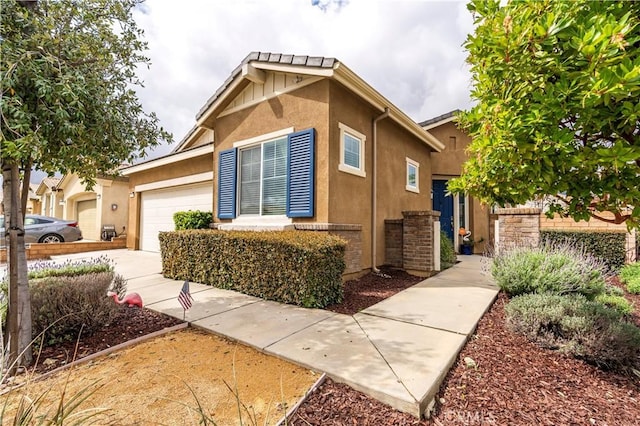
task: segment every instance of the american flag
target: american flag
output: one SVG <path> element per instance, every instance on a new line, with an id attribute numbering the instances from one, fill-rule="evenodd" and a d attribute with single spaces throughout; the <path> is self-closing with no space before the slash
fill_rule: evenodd
<path id="1" fill-rule="evenodd" d="M 190 281 L 186 280 L 183 285 L 178 297 L 178 299 L 181 305 L 185 311 L 192 307 L 193 298 L 192 297 L 190 293 L 189 286 L 189 282 Z"/>

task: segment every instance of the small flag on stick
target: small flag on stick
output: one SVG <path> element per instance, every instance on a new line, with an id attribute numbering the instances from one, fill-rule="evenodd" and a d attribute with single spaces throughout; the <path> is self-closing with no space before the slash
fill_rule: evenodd
<path id="1" fill-rule="evenodd" d="M 192 297 L 190 293 L 189 286 L 189 282 L 190 281 L 186 280 L 183 285 L 178 297 L 179 302 L 183 308 L 184 312 L 185 311 L 192 307 L 193 298 Z"/>

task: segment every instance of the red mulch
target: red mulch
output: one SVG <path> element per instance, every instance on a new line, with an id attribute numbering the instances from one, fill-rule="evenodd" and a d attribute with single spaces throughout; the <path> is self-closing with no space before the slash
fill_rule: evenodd
<path id="1" fill-rule="evenodd" d="M 589 425 L 628 426 L 640 424 L 640 378 L 604 371 L 586 363 L 537 346 L 521 336 L 511 332 L 505 326 L 504 306 L 507 302 L 506 295 L 500 294 L 496 302 L 479 322 L 476 332 L 460 353 L 457 361 L 446 377 L 438 395 L 436 411 L 430 419 L 421 421 L 386 406 L 344 385 L 328 380 L 302 404 L 289 424 L 293 426 L 314 425 L 375 425 L 380 426 L 403 425 L 508 425 L 512 426 L 547 425 Z M 634 304 L 636 311 L 640 311 L 640 295 L 627 295 Z M 469 368 L 463 360 L 467 357 L 474 359 L 477 368 Z M 640 316 L 636 312 L 635 322 L 640 325 Z"/>
<path id="2" fill-rule="evenodd" d="M 380 274 L 370 273 L 359 279 L 347 281 L 344 287 L 344 296 L 343 300 L 340 304 L 330 305 L 325 309 L 338 313 L 352 315 L 377 303 L 395 294 L 420 282 L 425 279 L 407 273 L 401 270 L 389 268 L 380 268 Z"/>
<path id="3" fill-rule="evenodd" d="M 475 334 L 462 350 L 456 363 L 447 376 L 439 393 L 436 411 L 430 420 L 420 420 L 395 410 L 344 385 L 328 380 L 303 403 L 289 424 L 293 426 L 322 425 L 374 425 L 378 426 L 429 425 L 594 425 L 623 426 L 640 424 L 640 379 L 600 370 L 593 366 L 558 353 L 540 348 L 506 329 L 504 315 L 505 296 L 501 293 L 496 302 L 480 321 Z M 182 321 L 145 309 L 122 307 L 120 314 L 114 322 L 93 336 L 82 336 L 77 354 L 84 356 L 148 333 L 177 324 Z M 335 312 L 353 314 L 423 280 L 400 271 L 384 270 L 394 278 L 386 279 L 371 274 L 347 283 L 343 303 L 327 308 Z M 39 371 L 54 368 L 73 358 L 75 343 L 44 349 L 40 359 L 56 359 L 55 363 Z M 636 307 L 635 321 L 640 325 L 640 295 L 627 295 Z M 475 361 L 477 368 L 466 367 L 464 357 L 470 357 Z M 614 280 L 613 285 L 621 285 Z"/>

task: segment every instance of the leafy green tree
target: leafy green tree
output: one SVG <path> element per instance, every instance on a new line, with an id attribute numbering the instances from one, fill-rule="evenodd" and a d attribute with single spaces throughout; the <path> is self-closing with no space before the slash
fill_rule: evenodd
<path id="1" fill-rule="evenodd" d="M 451 183 L 452 192 L 468 192 L 484 201 L 504 205 L 520 204 L 547 196 L 551 213 L 560 213 L 578 220 L 596 217 L 615 223 L 626 223 L 630 228 L 640 226 L 640 2 L 624 1 L 516 1 L 503 4 L 497 0 L 472 0 L 467 7 L 474 14 L 475 30 L 465 41 L 473 82 L 472 96 L 477 102 L 472 109 L 460 115 L 459 122 L 473 139 L 462 177 Z M 603 218 L 601 212 L 614 212 L 615 218 Z"/>
<path id="2" fill-rule="evenodd" d="M 9 251 L 9 312 L 7 320 L 10 353 L 9 366 L 16 360 L 28 364 L 32 361 L 29 346 L 31 336 L 30 308 L 23 233 L 23 222 L 30 170 L 34 168 L 50 173 L 76 173 L 91 186 L 99 174 L 113 174 L 121 164 L 145 155 L 147 149 L 172 138 L 159 125 L 156 115 L 143 112 L 135 90 L 142 85 L 137 76 L 137 66 L 149 66 L 149 59 L 143 55 L 147 45 L 142 39 L 143 33 L 132 18 L 132 10 L 140 4 L 140 0 L 85 0 L 28 1 L 2 0 L 0 29 L 1 45 L 0 75 L 2 96 L 0 138 L 0 156 L 3 174 L 5 218 Z M 22 187 L 22 201 L 18 198 Z"/>

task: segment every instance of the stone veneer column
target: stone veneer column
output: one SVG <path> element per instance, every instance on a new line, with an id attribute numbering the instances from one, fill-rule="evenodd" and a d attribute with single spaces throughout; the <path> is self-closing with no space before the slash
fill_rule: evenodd
<path id="1" fill-rule="evenodd" d="M 403 219 L 385 219 L 385 264 L 399 268 L 403 268 Z"/>
<path id="2" fill-rule="evenodd" d="M 331 235 L 335 235 L 340 237 L 347 241 L 347 245 L 345 251 L 345 267 L 344 275 L 362 271 L 362 225 L 356 224 L 317 223 L 295 223 L 295 230 L 306 231 L 326 232 Z"/>
<path id="3" fill-rule="evenodd" d="M 402 213 L 404 218 L 403 223 L 403 265 L 404 269 L 417 275 L 430 275 L 434 270 L 434 248 L 433 225 L 435 221 L 439 220 L 440 212 L 434 211 L 404 211 Z"/>
<path id="4" fill-rule="evenodd" d="M 499 250 L 500 247 L 521 246 L 537 247 L 540 242 L 540 217 L 541 209 L 537 208 L 506 208 L 502 209 L 498 209 L 497 212 L 499 219 L 499 240 L 496 245 Z"/>

